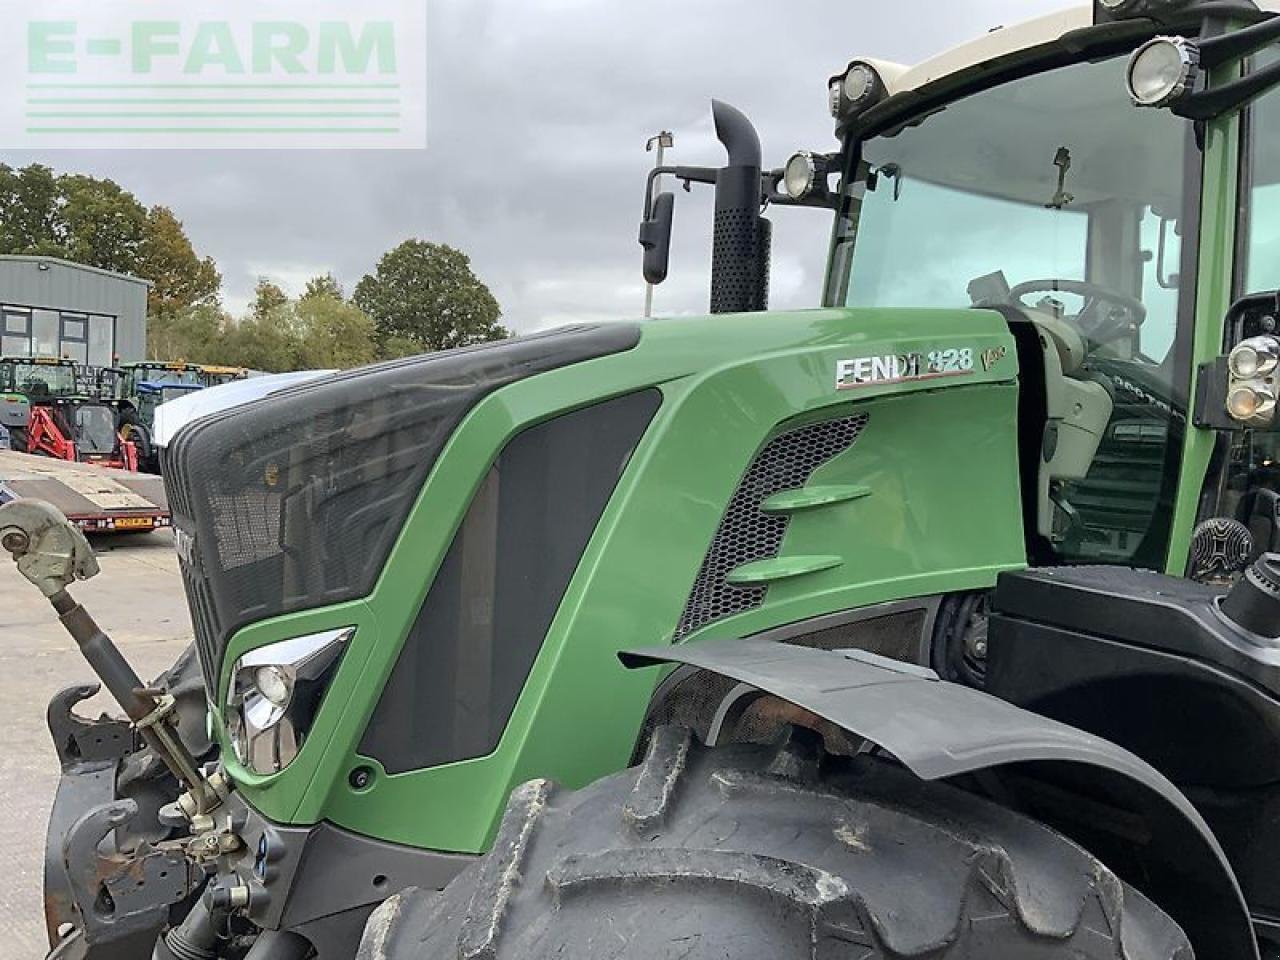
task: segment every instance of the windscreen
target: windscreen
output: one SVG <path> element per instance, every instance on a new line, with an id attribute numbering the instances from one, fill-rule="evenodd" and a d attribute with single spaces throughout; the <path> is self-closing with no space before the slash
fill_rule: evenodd
<path id="1" fill-rule="evenodd" d="M 862 175 L 835 260 L 842 261 L 844 302 L 851 306 L 962 307 L 993 299 L 993 291 L 1011 287 L 1024 306 L 1043 306 L 1069 318 L 1082 314 L 1088 297 L 1055 287 L 1054 281 L 1088 281 L 1108 309 L 1127 298 L 1139 301 L 1147 313 L 1137 333 L 1136 353 L 1157 365 L 1169 356 L 1177 325 L 1187 122 L 1166 111 L 1134 108 L 1125 89 L 1126 59 L 1122 57 L 1096 63 L 1082 63 L 1022 78 L 979 92 L 862 144 Z"/>
<path id="2" fill-rule="evenodd" d="M 46 397 L 62 397 L 74 395 L 77 387 L 74 366 L 53 363 L 33 363 L 20 361 L 13 364 L 12 373 L 15 390 L 35 399 Z"/>

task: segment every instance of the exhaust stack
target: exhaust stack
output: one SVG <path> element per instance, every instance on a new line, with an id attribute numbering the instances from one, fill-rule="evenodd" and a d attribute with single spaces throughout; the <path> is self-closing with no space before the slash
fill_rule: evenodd
<path id="1" fill-rule="evenodd" d="M 767 310 L 772 223 L 760 215 L 762 151 L 757 132 L 744 114 L 727 103 L 713 99 L 713 118 L 717 136 L 727 151 L 728 163 L 716 172 L 710 313 L 753 312 Z"/>

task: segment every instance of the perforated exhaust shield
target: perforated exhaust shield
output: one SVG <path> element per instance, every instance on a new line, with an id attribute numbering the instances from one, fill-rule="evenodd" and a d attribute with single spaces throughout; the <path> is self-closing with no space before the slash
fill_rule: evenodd
<path id="1" fill-rule="evenodd" d="M 165 477 L 181 565 L 206 683 L 213 685 L 229 636 L 247 624 L 286 613 L 365 597 L 371 590 L 414 501 L 446 441 L 463 417 L 488 394 L 515 381 L 582 361 L 631 349 L 639 340 L 639 327 L 631 323 L 572 328 L 381 364 L 313 381 L 197 422 L 180 432 L 167 453 Z"/>

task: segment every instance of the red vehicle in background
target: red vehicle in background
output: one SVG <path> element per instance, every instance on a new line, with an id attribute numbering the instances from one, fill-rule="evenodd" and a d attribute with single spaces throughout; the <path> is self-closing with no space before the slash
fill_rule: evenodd
<path id="1" fill-rule="evenodd" d="M 36 358 L 0 358 L 0 393 L 25 397 L 31 407 L 26 427 L 9 428 L 11 446 L 15 451 L 134 471 L 138 470 L 138 455 L 135 445 L 122 437 L 117 430 L 115 412 L 112 406 L 79 391 L 76 366 L 72 361 Z"/>

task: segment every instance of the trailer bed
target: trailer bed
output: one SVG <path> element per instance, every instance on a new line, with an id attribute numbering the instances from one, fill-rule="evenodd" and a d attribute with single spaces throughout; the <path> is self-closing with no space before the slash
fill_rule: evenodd
<path id="1" fill-rule="evenodd" d="M 106 468 L 0 449 L 0 503 L 19 498 L 39 499 L 51 503 L 85 532 L 147 531 L 170 526 L 171 519 L 162 479 L 156 475 Z"/>

